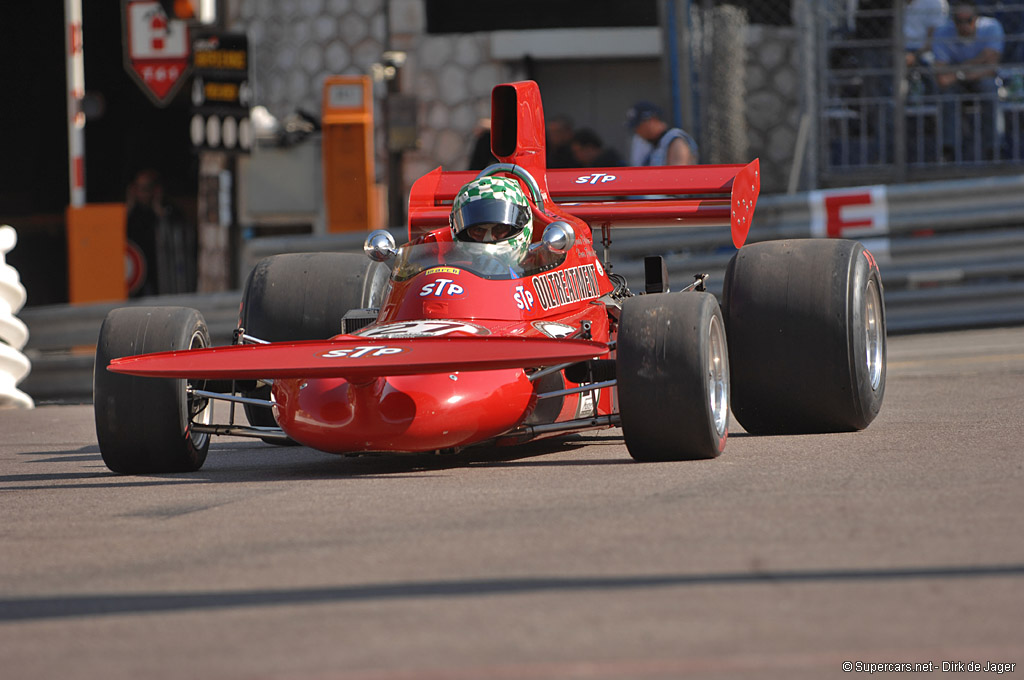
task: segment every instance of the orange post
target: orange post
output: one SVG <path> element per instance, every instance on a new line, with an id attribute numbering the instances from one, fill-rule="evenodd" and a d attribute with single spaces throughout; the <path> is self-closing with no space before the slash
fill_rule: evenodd
<path id="1" fill-rule="evenodd" d="M 322 145 L 326 222 L 328 232 L 363 231 L 377 227 L 379 211 L 375 191 L 372 82 L 369 76 L 330 76 L 324 82 L 322 113 Z"/>
<path id="2" fill-rule="evenodd" d="M 67 229 L 69 302 L 79 303 L 126 300 L 125 255 L 126 208 L 123 203 L 91 204 L 67 209 Z"/>
<path id="3" fill-rule="evenodd" d="M 324 162 L 324 198 L 326 205 L 328 231 L 358 231 L 376 228 L 379 220 L 374 171 L 374 114 L 373 83 L 369 76 L 330 76 L 324 83 L 323 142 Z"/>

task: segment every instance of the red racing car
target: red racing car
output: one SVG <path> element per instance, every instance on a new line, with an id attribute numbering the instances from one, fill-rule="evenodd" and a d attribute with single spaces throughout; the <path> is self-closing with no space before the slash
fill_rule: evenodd
<path id="1" fill-rule="evenodd" d="M 725 449 L 731 411 L 749 433 L 846 432 L 865 428 L 880 410 L 885 384 L 886 338 L 882 282 L 873 256 L 857 242 L 831 239 L 785 240 L 744 245 L 759 191 L 758 161 L 745 165 L 546 170 L 542 102 L 534 82 L 497 85 L 492 94 L 492 151 L 500 162 L 479 173 L 433 171 L 416 182 L 410 192 L 409 241 L 399 247 L 386 230 L 369 234 L 363 255 L 332 253 L 280 255 L 262 259 L 247 279 L 233 345 L 213 348 L 201 313 L 182 307 L 130 307 L 113 310 L 102 324 L 96 352 L 94 403 L 98 442 L 107 467 L 121 473 L 188 471 L 202 467 L 213 435 L 251 436 L 272 443 L 296 443 L 333 453 L 456 451 L 468 446 L 509 444 L 599 428 L 620 427 L 630 455 L 641 462 L 713 458 Z M 683 292 L 668 292 L 664 264 L 648 257 L 643 291 L 632 291 L 595 251 L 596 233 L 607 248 L 612 227 L 727 226 L 738 249 L 727 270 L 721 305 L 699 274 Z M 214 423 L 213 403 L 230 402 L 228 422 Z M 236 404 L 248 417 L 236 422 Z"/>

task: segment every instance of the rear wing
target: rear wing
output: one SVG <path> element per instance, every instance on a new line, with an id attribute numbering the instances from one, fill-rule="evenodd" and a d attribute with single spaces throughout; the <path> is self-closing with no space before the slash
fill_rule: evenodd
<path id="1" fill-rule="evenodd" d="M 738 248 L 746 241 L 760 187 L 759 161 L 754 159 L 750 164 L 563 169 L 547 170 L 547 191 L 544 195 L 545 204 L 552 200 L 559 207 L 556 211 L 570 214 L 587 222 L 592 229 L 610 227 L 730 226 L 734 245 Z M 475 171 L 444 172 L 439 167 L 416 181 L 410 191 L 409 222 L 410 239 L 447 224 L 451 205 L 459 189 L 478 175 Z"/>

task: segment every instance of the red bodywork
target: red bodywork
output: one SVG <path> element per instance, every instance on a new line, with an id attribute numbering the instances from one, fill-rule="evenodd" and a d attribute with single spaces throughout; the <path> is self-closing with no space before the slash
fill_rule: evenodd
<path id="1" fill-rule="evenodd" d="M 617 308 L 601 299 L 615 288 L 594 249 L 592 229 L 615 226 L 730 225 L 737 248 L 745 241 L 759 187 L 758 164 L 664 168 L 620 168 L 547 171 L 545 163 L 544 122 L 538 87 L 531 81 L 496 86 L 492 96 L 492 150 L 499 160 L 524 169 L 537 181 L 543 205 L 534 205 L 534 239 L 538 240 L 549 222 L 562 219 L 575 230 L 576 243 L 556 267 L 535 275 L 505 280 L 484 279 L 454 264 L 441 263 L 402 281 L 394 279 L 375 323 L 353 334 L 328 340 L 225 347 L 129 357 L 112 361 L 109 370 L 140 375 L 186 378 L 273 379 L 274 414 L 284 433 L 298 442 L 327 452 L 424 451 L 455 448 L 503 437 L 517 441 L 538 435 L 533 424 L 565 423 L 560 432 L 613 425 L 617 407 L 614 387 L 548 398 L 540 409 L 537 394 L 575 386 L 556 372 L 553 379 L 529 381 L 528 370 L 607 356 L 616 331 Z M 478 175 L 474 172 L 442 172 L 440 168 L 419 179 L 410 191 L 409 238 L 444 244 L 451 241 L 448 220 L 451 203 L 459 189 Z M 647 200 L 624 197 L 652 194 L 701 197 Z M 589 322 L 588 339 L 580 339 L 582 322 Z"/>

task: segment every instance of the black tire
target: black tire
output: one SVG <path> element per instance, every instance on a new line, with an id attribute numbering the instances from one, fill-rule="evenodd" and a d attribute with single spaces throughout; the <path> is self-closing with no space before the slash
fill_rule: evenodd
<path id="1" fill-rule="evenodd" d="M 211 436 L 192 432 L 192 421 L 209 423 L 212 408 L 208 400 L 192 398 L 187 394 L 187 380 L 138 377 L 106 371 L 111 359 L 138 354 L 210 346 L 210 336 L 202 314 L 196 310 L 179 307 L 130 307 L 111 310 L 102 324 L 96 349 L 93 383 L 94 412 L 97 437 L 103 460 L 111 471 L 126 474 L 185 472 L 199 470 L 206 458 Z"/>
<path id="2" fill-rule="evenodd" d="M 619 406 L 624 439 L 631 456 L 638 461 L 667 461 L 717 458 L 724 449 L 728 435 L 729 365 L 725 327 L 717 300 L 709 293 L 687 292 L 674 294 L 657 294 L 628 298 L 622 307 L 617 340 L 617 378 Z"/>
<path id="3" fill-rule="evenodd" d="M 878 267 L 872 255 L 857 241 L 828 239 L 795 239 L 752 244 L 741 249 L 730 261 L 724 282 L 723 297 L 733 382 L 732 410 L 739 423 L 751 434 L 791 434 L 854 431 L 867 427 L 879 412 L 884 395 L 886 367 L 886 336 L 883 288 Z"/>
<path id="4" fill-rule="evenodd" d="M 299 253 L 270 256 L 259 261 L 249 275 L 244 290 L 240 314 L 240 324 L 248 335 L 270 342 L 321 339 L 325 339 L 341 333 L 341 319 L 350 309 L 380 306 L 388 284 L 389 270 L 386 264 L 369 260 L 365 255 L 346 253 Z M 249 421 L 253 426 L 273 427 L 277 425 L 270 408 L 246 404 L 244 410 Z M 244 395 L 265 400 L 270 398 L 270 386 L 262 386 Z M 282 443 L 267 438 L 268 443 Z"/>

